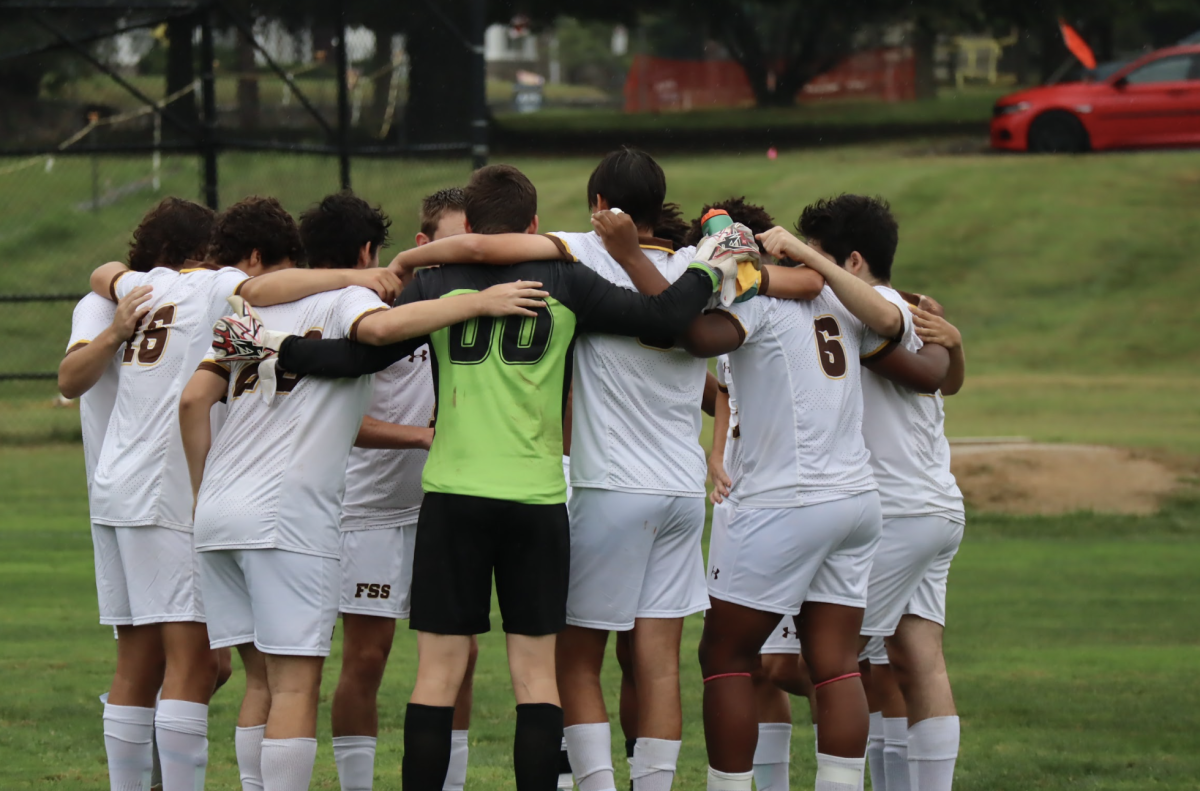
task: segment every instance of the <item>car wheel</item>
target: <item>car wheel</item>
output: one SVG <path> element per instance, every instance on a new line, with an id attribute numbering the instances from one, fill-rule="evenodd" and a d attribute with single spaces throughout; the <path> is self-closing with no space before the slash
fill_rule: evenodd
<path id="1" fill-rule="evenodd" d="M 1087 151 L 1090 147 L 1087 131 L 1076 116 L 1066 111 L 1055 110 L 1044 113 L 1035 118 L 1030 127 L 1028 135 L 1028 151 L 1036 153 L 1074 153 Z"/>

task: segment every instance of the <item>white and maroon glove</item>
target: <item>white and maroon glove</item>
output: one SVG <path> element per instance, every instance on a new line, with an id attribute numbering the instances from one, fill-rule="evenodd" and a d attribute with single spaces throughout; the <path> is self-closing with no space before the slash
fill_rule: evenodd
<path id="1" fill-rule="evenodd" d="M 726 307 L 736 301 L 747 299 L 756 293 L 761 279 L 761 260 L 760 251 L 752 231 L 744 225 L 736 223 L 702 240 L 693 256 L 693 264 L 702 264 L 719 277 L 719 304 Z"/>
<path id="2" fill-rule="evenodd" d="M 234 362 L 239 361 L 261 361 L 276 356 L 283 341 L 289 334 L 266 329 L 259 315 L 249 303 L 239 296 L 235 295 L 226 298 L 233 309 L 233 314 L 220 318 L 213 326 L 213 346 L 216 361 Z"/>

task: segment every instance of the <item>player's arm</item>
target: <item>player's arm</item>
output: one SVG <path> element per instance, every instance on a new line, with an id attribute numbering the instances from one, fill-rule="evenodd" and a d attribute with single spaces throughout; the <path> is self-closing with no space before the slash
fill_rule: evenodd
<path id="1" fill-rule="evenodd" d="M 544 298 L 550 295 L 540 289 L 542 283 L 533 281 L 517 281 L 498 285 L 480 292 L 437 299 L 406 303 L 388 310 L 378 311 L 365 316 L 358 322 L 356 340 L 369 345 L 382 346 L 417 337 L 425 336 L 437 330 L 480 316 L 496 316 L 517 315 L 535 317 L 534 309 L 545 307 Z"/>
<path id="2" fill-rule="evenodd" d="M 184 389 L 180 400 L 179 413 L 180 428 L 184 451 L 188 466 L 194 498 L 198 496 L 204 473 L 207 457 L 212 443 L 210 415 L 211 409 L 228 391 L 229 372 L 219 365 L 206 361 L 195 372 Z"/>
<path id="3" fill-rule="evenodd" d="M 793 236 L 790 232 L 778 225 L 757 237 L 770 254 L 778 258 L 786 257 L 801 262 L 823 276 L 841 303 L 870 329 L 885 338 L 898 338 L 904 330 L 904 323 L 900 308 L 883 297 L 871 286 L 848 272 Z"/>
<path id="4" fill-rule="evenodd" d="M 90 286 L 93 292 L 100 296 L 115 302 L 120 301 L 116 289 L 117 282 L 131 271 L 123 262 L 109 262 L 95 269 L 90 277 Z"/>
<path id="5" fill-rule="evenodd" d="M 730 411 L 728 391 L 722 388 L 718 391 L 715 406 L 712 447 L 708 459 L 708 474 L 713 486 L 711 499 L 714 504 L 720 504 L 729 493 L 732 483 L 724 467 L 724 455 L 729 431 Z"/>
<path id="6" fill-rule="evenodd" d="M 429 450 L 433 440 L 434 432 L 433 427 L 422 427 L 396 424 L 376 419 L 370 416 L 364 416 L 355 444 L 356 447 L 374 449 L 412 449 Z"/>
<path id="7" fill-rule="evenodd" d="M 701 409 L 704 414 L 715 417 L 716 404 L 720 389 L 717 378 L 710 373 L 706 372 L 706 376 L 704 388 L 702 394 Z"/>
<path id="8" fill-rule="evenodd" d="M 61 394 L 67 398 L 78 398 L 96 384 L 123 343 L 130 339 L 149 310 L 152 288 L 148 286 L 138 286 L 120 300 L 113 321 L 93 339 L 75 344 L 69 349 L 60 364 L 58 372 L 58 386 Z"/>
<path id="9" fill-rule="evenodd" d="M 926 344 L 925 348 L 944 348 L 949 356 L 948 371 L 940 388 L 943 395 L 950 396 L 959 393 L 965 381 L 965 356 L 961 334 L 958 329 L 943 318 L 931 312 L 918 308 L 913 310 L 913 320 L 917 334 Z"/>
<path id="10" fill-rule="evenodd" d="M 579 333 L 594 332 L 639 337 L 675 337 L 681 333 L 720 287 L 721 275 L 703 262 L 694 262 L 676 282 L 660 294 L 648 296 L 616 286 L 585 267 L 567 267 L 560 270 L 564 287 L 560 298 L 577 316 Z"/>
<path id="11" fill-rule="evenodd" d="M 398 253 L 393 259 L 388 268 L 397 275 L 403 276 L 418 268 L 446 264 L 484 264 L 507 265 L 540 260 L 575 260 L 563 244 L 554 237 L 534 234 L 471 234 L 457 235 L 438 240 Z"/>
<path id="12" fill-rule="evenodd" d="M 366 269 L 300 269 L 290 268 L 253 277 L 239 282 L 236 293 L 252 305 L 262 307 L 292 302 L 323 292 L 337 290 L 351 286 L 362 286 L 375 292 L 383 302 L 390 304 L 398 297 L 402 290 L 399 278 L 386 268 L 373 267 Z"/>
<path id="13" fill-rule="evenodd" d="M 672 285 L 653 264 L 641 248 L 636 225 L 628 214 L 604 210 L 593 214 L 591 220 L 593 227 L 603 242 L 609 254 L 625 271 L 640 293 L 653 296 L 665 291 Z"/>
<path id="14" fill-rule="evenodd" d="M 894 342 L 890 342 L 876 353 L 860 359 L 863 366 L 877 374 L 904 387 L 923 393 L 934 393 L 942 387 L 950 368 L 950 353 L 943 347 L 927 343 L 922 349 L 915 353 Z"/>
<path id="15" fill-rule="evenodd" d="M 766 265 L 762 266 L 762 279 L 758 294 L 783 299 L 805 301 L 815 299 L 825 287 L 825 277 L 806 265 L 793 266 Z"/>

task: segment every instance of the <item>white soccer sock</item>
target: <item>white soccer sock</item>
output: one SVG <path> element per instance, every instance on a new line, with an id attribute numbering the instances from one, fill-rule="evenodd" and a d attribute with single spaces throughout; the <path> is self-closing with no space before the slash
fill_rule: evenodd
<path id="1" fill-rule="evenodd" d="M 574 784 L 573 774 L 570 772 L 561 772 L 558 776 L 557 789 L 560 791 L 572 791 Z M 566 739 L 564 734 L 560 747 L 561 753 L 566 753 L 568 749 Z M 569 754 L 567 761 L 569 764 Z"/>
<path id="2" fill-rule="evenodd" d="M 110 781 L 111 791 L 146 791 L 149 787 L 151 777 L 155 710 L 151 708 L 112 705 L 105 703 L 103 715 L 103 728 Z"/>
<path id="3" fill-rule="evenodd" d="M 163 791 L 192 791 L 203 788 L 208 756 L 207 728 L 208 724 L 208 705 L 180 700 L 165 699 L 159 702 L 155 719 L 156 736 L 163 779 Z"/>
<path id="4" fill-rule="evenodd" d="M 883 717 L 884 741 L 883 761 L 886 780 L 886 791 L 909 791 L 908 735 L 907 718 L 891 718 Z"/>
<path id="5" fill-rule="evenodd" d="M 674 777 L 682 741 L 645 738 L 637 738 L 635 749 L 630 769 L 631 780 L 633 791 L 670 791 Z"/>
<path id="6" fill-rule="evenodd" d="M 341 791 L 371 791 L 373 784 L 373 769 L 376 750 L 377 737 L 353 735 L 347 736 L 333 737 L 332 742 Z"/>
<path id="7" fill-rule="evenodd" d="M 445 782 L 442 791 L 463 791 L 466 779 L 469 749 L 468 730 L 451 730 L 451 751 L 450 762 Z"/>
<path id="8" fill-rule="evenodd" d="M 789 781 L 790 746 L 792 727 L 790 723 L 759 723 L 758 728 L 758 739 L 753 761 L 753 770 L 755 786 L 759 791 L 789 791 Z"/>
<path id="9" fill-rule="evenodd" d="M 871 712 L 869 716 L 869 728 L 866 752 L 871 779 L 871 784 L 873 791 L 887 791 L 884 759 L 885 739 L 884 720 L 882 712 Z"/>
<path id="10" fill-rule="evenodd" d="M 261 760 L 264 791 L 307 791 L 310 785 L 317 748 L 317 740 L 313 738 L 290 738 L 288 739 L 264 739 L 262 743 L 262 756 Z"/>
<path id="11" fill-rule="evenodd" d="M 847 758 L 817 753 L 817 769 L 815 787 L 815 791 L 858 791 L 865 766 L 865 758 Z"/>
<path id="12" fill-rule="evenodd" d="M 753 771 L 741 773 L 725 773 L 708 766 L 707 791 L 751 791 L 754 774 Z"/>
<path id="13" fill-rule="evenodd" d="M 952 787 L 954 770 L 960 742 L 960 722 L 958 716 L 944 716 L 922 720 L 908 729 L 908 759 L 912 788 L 922 791 L 949 791 Z"/>
<path id="14" fill-rule="evenodd" d="M 262 745 L 266 724 L 258 726 L 244 727 L 235 727 L 235 751 L 243 791 L 263 791 L 263 785 L 261 761 Z"/>
<path id="15" fill-rule="evenodd" d="M 615 782 L 611 754 L 611 732 L 609 723 L 588 723 L 570 726 L 563 729 L 574 777 L 580 791 L 615 791 Z"/>
<path id="16" fill-rule="evenodd" d="M 814 754 L 819 754 L 819 737 L 818 724 L 813 722 L 812 726 L 814 735 Z"/>

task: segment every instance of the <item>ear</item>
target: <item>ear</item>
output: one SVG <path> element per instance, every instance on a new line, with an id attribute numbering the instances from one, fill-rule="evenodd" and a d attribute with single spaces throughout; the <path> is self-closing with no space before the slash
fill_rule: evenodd
<path id="1" fill-rule="evenodd" d="M 610 210 L 611 207 L 604 197 L 598 194 L 597 193 L 593 205 L 594 211 L 599 211 Z"/>
<path id="2" fill-rule="evenodd" d="M 537 234 L 539 226 L 539 219 L 537 215 L 535 215 L 530 225 L 527 229 L 526 233 L 533 234 Z"/>
<path id="3" fill-rule="evenodd" d="M 468 219 L 464 218 L 464 231 L 469 234 L 474 232 Z"/>
<path id="4" fill-rule="evenodd" d="M 253 249 L 249 257 L 250 271 L 256 274 L 260 273 L 264 270 L 264 266 L 261 252 L 257 249 Z"/>
<path id="5" fill-rule="evenodd" d="M 415 243 L 417 247 L 422 246 L 431 242 L 432 240 L 431 238 L 422 232 L 418 232 L 415 237 Z"/>
<path id="6" fill-rule="evenodd" d="M 368 268 L 373 266 L 377 266 L 377 251 L 373 254 L 371 242 L 366 242 L 360 249 L 358 256 L 358 260 L 357 264 L 358 268 Z"/>

